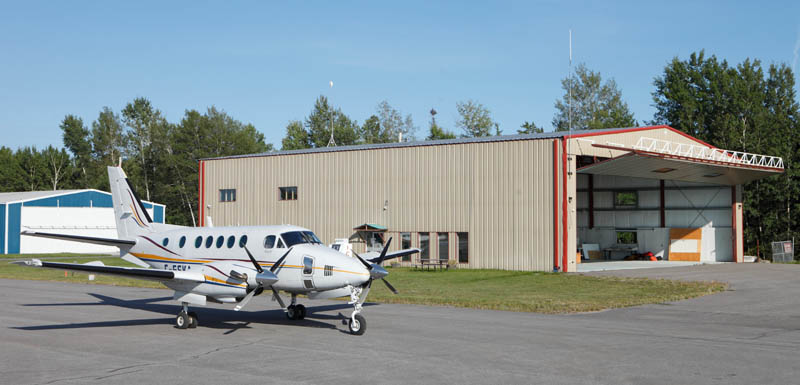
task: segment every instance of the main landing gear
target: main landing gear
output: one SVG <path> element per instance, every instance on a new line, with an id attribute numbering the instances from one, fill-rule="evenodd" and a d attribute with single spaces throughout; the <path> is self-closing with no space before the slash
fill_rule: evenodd
<path id="1" fill-rule="evenodd" d="M 288 319 L 293 320 L 300 320 L 304 319 L 307 313 L 305 306 L 301 304 L 297 304 L 297 294 L 291 293 L 291 303 L 289 306 L 285 306 L 283 301 L 277 291 L 273 289 L 273 298 L 279 303 L 281 307 L 285 312 Z"/>
<path id="2" fill-rule="evenodd" d="M 176 320 L 176 324 L 177 328 L 181 329 L 192 328 L 196 328 L 198 323 L 198 317 L 196 313 L 188 311 L 188 303 L 184 302 L 182 304 L 182 310 L 178 314 Z"/>
<path id="3" fill-rule="evenodd" d="M 362 335 L 365 333 L 367 324 L 365 319 L 361 314 L 363 302 L 365 301 L 371 285 L 367 285 L 366 289 L 359 287 L 349 286 L 351 293 L 351 301 L 347 303 L 354 305 L 354 310 L 351 316 L 348 324 L 350 333 L 354 335 Z"/>

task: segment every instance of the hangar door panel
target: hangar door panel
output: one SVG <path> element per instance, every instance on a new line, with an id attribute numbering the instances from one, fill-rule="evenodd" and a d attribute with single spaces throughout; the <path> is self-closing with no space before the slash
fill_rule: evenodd
<path id="1" fill-rule="evenodd" d="M 112 208 L 66 207 L 30 207 L 22 206 L 21 211 L 21 229 L 35 231 L 107 238 L 117 238 L 114 216 Z M 120 251 L 115 247 L 89 244 L 51 239 L 20 236 L 20 253 L 44 253 L 65 252 L 88 253 L 115 253 Z"/>

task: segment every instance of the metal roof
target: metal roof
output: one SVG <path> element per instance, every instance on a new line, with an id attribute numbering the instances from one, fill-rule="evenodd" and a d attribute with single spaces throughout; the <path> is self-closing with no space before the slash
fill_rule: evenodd
<path id="1" fill-rule="evenodd" d="M 513 141 L 546 139 L 561 138 L 573 135 L 578 135 L 589 134 L 598 135 L 608 133 L 612 133 L 623 130 L 628 130 L 631 128 L 609 128 L 607 129 L 581 130 L 567 131 L 557 131 L 532 134 L 503 135 L 497 136 L 463 138 L 425 141 L 370 144 L 366 144 L 342 146 L 268 152 L 264 153 L 228 156 L 199 159 L 204 161 L 256 157 L 309 154 L 320 153 L 370 150 L 394 148 L 417 147 L 445 145 L 465 144 L 470 143 L 483 143 Z M 662 128 L 666 126 L 655 126 L 651 127 L 644 127 L 641 129 L 651 129 Z"/>
<path id="2" fill-rule="evenodd" d="M 93 191 L 91 190 L 52 190 L 48 191 L 37 191 L 15 192 L 10 192 L 0 193 L 0 203 L 16 202 L 21 201 L 27 201 L 61 195 L 64 195 L 86 191 Z"/>
<path id="3" fill-rule="evenodd" d="M 107 195 L 111 195 L 111 193 L 104 191 L 93 189 L 73 189 L 69 190 L 58 190 L 36 191 L 14 192 L 8 192 L 0 193 L 0 204 L 3 204 L 15 202 L 24 202 L 46 198 L 88 192 L 94 192 Z M 141 202 L 158 206 L 165 206 L 164 204 L 156 203 L 144 200 Z"/>

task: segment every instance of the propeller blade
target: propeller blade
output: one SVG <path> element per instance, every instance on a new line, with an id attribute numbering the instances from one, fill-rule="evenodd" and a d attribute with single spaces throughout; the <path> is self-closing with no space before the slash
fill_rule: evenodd
<path id="1" fill-rule="evenodd" d="M 373 269 L 372 268 L 372 265 L 365 260 L 359 255 L 357 253 L 353 252 L 353 253 L 365 267 L 369 270 Z"/>
<path id="2" fill-rule="evenodd" d="M 273 293 L 273 297 L 279 304 L 281 308 L 285 309 L 286 307 L 284 303 L 276 289 L 274 287 L 270 286 L 270 290 L 271 289 Z"/>
<path id="3" fill-rule="evenodd" d="M 289 248 L 287 252 L 280 258 L 274 263 L 270 269 L 271 272 L 275 273 L 275 272 L 281 265 L 285 259 L 289 254 L 293 248 Z"/>
<path id="4" fill-rule="evenodd" d="M 256 292 L 256 290 L 251 290 L 243 299 L 234 309 L 235 311 L 239 311 L 240 310 L 252 299 Z"/>
<path id="5" fill-rule="evenodd" d="M 382 280 L 387 287 L 395 294 L 398 294 L 398 292 L 387 280 L 383 279 Z"/>
<path id="6" fill-rule="evenodd" d="M 386 243 L 376 263 L 379 265 L 383 262 L 387 252 L 392 240 L 391 236 L 388 241 Z"/>
<path id="7" fill-rule="evenodd" d="M 248 256 L 258 272 L 260 273 L 264 272 L 263 271 L 262 267 L 258 264 L 256 260 L 250 252 L 246 246 L 243 246 Z"/>

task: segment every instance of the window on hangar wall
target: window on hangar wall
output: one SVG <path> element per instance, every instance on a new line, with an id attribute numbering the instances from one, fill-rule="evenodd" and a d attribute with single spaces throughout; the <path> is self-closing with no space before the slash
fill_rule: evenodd
<path id="1" fill-rule="evenodd" d="M 279 187 L 279 196 L 280 200 L 296 200 L 298 199 L 298 195 L 297 186 L 291 186 L 287 187 Z"/>
<path id="2" fill-rule="evenodd" d="M 236 189 L 221 189 L 219 190 L 220 194 L 220 202 L 235 202 L 236 200 Z"/>
<path id="3" fill-rule="evenodd" d="M 638 195 L 637 191 L 614 191 L 614 207 L 623 209 L 628 208 L 634 208 L 638 207 Z"/>
<path id="4" fill-rule="evenodd" d="M 616 230 L 617 240 L 617 244 L 638 244 L 637 237 L 637 232 L 634 230 Z"/>
<path id="5" fill-rule="evenodd" d="M 468 237 L 468 233 L 464 232 L 457 233 L 458 245 L 458 259 L 459 263 L 468 263 L 469 261 Z"/>
<path id="6" fill-rule="evenodd" d="M 411 233 L 406 232 L 404 233 L 400 233 L 401 243 L 401 249 L 408 249 L 412 247 L 411 238 Z M 411 255 L 406 255 L 401 258 L 402 261 L 406 262 L 410 262 L 411 260 Z"/>
<path id="7" fill-rule="evenodd" d="M 447 261 L 449 258 L 449 233 L 445 232 L 441 232 L 443 233 L 438 233 L 438 241 L 439 261 Z"/>
<path id="8" fill-rule="evenodd" d="M 428 260 L 430 255 L 429 251 L 430 247 L 430 233 L 424 232 L 426 233 L 419 233 L 420 249 L 421 249 L 420 254 L 420 259 Z"/>

